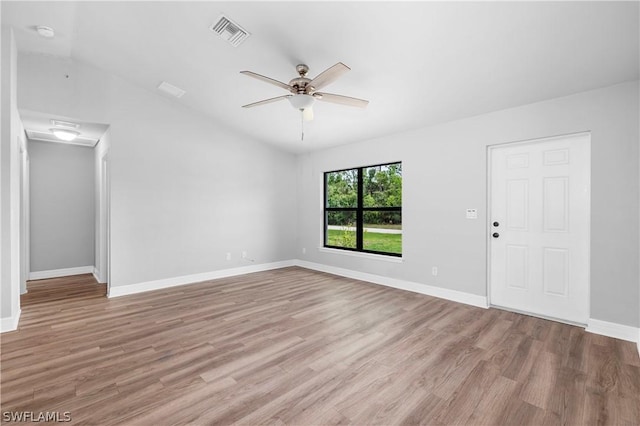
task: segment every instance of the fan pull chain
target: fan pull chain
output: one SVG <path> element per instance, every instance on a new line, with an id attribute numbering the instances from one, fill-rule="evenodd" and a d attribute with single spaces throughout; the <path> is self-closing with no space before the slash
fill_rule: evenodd
<path id="1" fill-rule="evenodd" d="M 303 110 L 299 110 L 301 111 L 301 116 L 300 114 L 301 120 L 301 141 L 304 141 L 304 114 Z"/>

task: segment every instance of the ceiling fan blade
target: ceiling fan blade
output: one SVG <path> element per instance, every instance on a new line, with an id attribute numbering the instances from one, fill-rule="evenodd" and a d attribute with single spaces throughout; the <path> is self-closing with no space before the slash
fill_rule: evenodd
<path id="1" fill-rule="evenodd" d="M 282 88 L 288 91 L 292 91 L 292 89 L 289 85 L 279 81 L 270 78 L 250 71 L 241 71 L 240 73 L 257 79 L 271 84 Z"/>
<path id="2" fill-rule="evenodd" d="M 308 83 L 307 87 L 312 86 L 314 90 L 318 90 L 333 82 L 343 74 L 350 70 L 350 68 L 344 64 L 340 62 L 327 69 L 321 73 Z"/>
<path id="3" fill-rule="evenodd" d="M 311 107 L 303 109 L 302 112 L 302 116 L 304 121 L 311 121 L 314 119 L 314 115 L 313 110 Z"/>
<path id="4" fill-rule="evenodd" d="M 249 108 L 266 104 L 274 102 L 291 97 L 293 95 L 284 95 L 282 96 L 276 97 L 252 103 L 245 105 L 241 106 L 244 108 Z"/>
<path id="5" fill-rule="evenodd" d="M 320 101 L 333 103 L 362 108 L 364 108 L 368 105 L 369 101 L 361 99 L 346 96 L 327 93 L 322 93 L 316 92 L 314 95 L 315 98 Z"/>

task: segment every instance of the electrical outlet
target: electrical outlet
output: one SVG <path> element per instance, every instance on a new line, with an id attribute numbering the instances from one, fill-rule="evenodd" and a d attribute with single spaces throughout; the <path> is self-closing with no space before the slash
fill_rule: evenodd
<path id="1" fill-rule="evenodd" d="M 232 253 L 228 252 L 226 254 L 226 259 L 227 261 L 231 260 L 231 254 Z"/>
<path id="2" fill-rule="evenodd" d="M 241 253 L 242 259 L 246 259 L 247 257 L 247 253 L 246 251 L 242 251 L 242 255 Z"/>
<path id="3" fill-rule="evenodd" d="M 302 248 L 302 254 L 306 254 L 306 248 Z"/>
<path id="4" fill-rule="evenodd" d="M 432 266 L 432 274 L 433 276 L 437 276 L 438 274 L 438 269 L 435 265 L 433 268 Z"/>

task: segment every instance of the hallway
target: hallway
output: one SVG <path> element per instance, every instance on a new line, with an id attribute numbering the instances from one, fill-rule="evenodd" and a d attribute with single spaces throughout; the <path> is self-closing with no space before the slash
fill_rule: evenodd
<path id="1" fill-rule="evenodd" d="M 29 281 L 27 283 L 28 293 L 21 295 L 21 306 L 25 316 L 24 308 L 44 303 L 55 302 L 47 305 L 47 309 L 54 310 L 59 310 L 63 307 L 68 308 L 72 305 L 84 303 L 89 299 L 93 299 L 100 296 L 106 297 L 106 284 L 98 284 L 92 274 L 81 274 L 81 275 Z"/>

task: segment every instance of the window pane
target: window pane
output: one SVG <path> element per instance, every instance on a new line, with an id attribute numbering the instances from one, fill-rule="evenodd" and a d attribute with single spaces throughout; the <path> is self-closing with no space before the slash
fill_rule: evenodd
<path id="1" fill-rule="evenodd" d="M 402 167 L 401 163 L 395 163 L 393 164 L 369 167 L 363 169 L 363 203 L 364 207 L 402 207 Z"/>
<path id="2" fill-rule="evenodd" d="M 350 248 L 356 248 L 356 211 L 345 211 L 335 212 L 326 212 L 327 227 L 326 244 L 332 246 Z"/>
<path id="3" fill-rule="evenodd" d="M 326 185 L 327 207 L 357 207 L 357 169 L 326 173 Z"/>
<path id="4" fill-rule="evenodd" d="M 363 249 L 373 251 L 398 254 L 402 254 L 402 233 L 401 212 L 365 212 L 365 223 L 363 233 Z M 375 216 L 378 220 L 373 220 Z M 372 222 L 380 222 L 378 223 L 370 223 Z M 369 218 L 369 223 L 366 222 Z"/>

